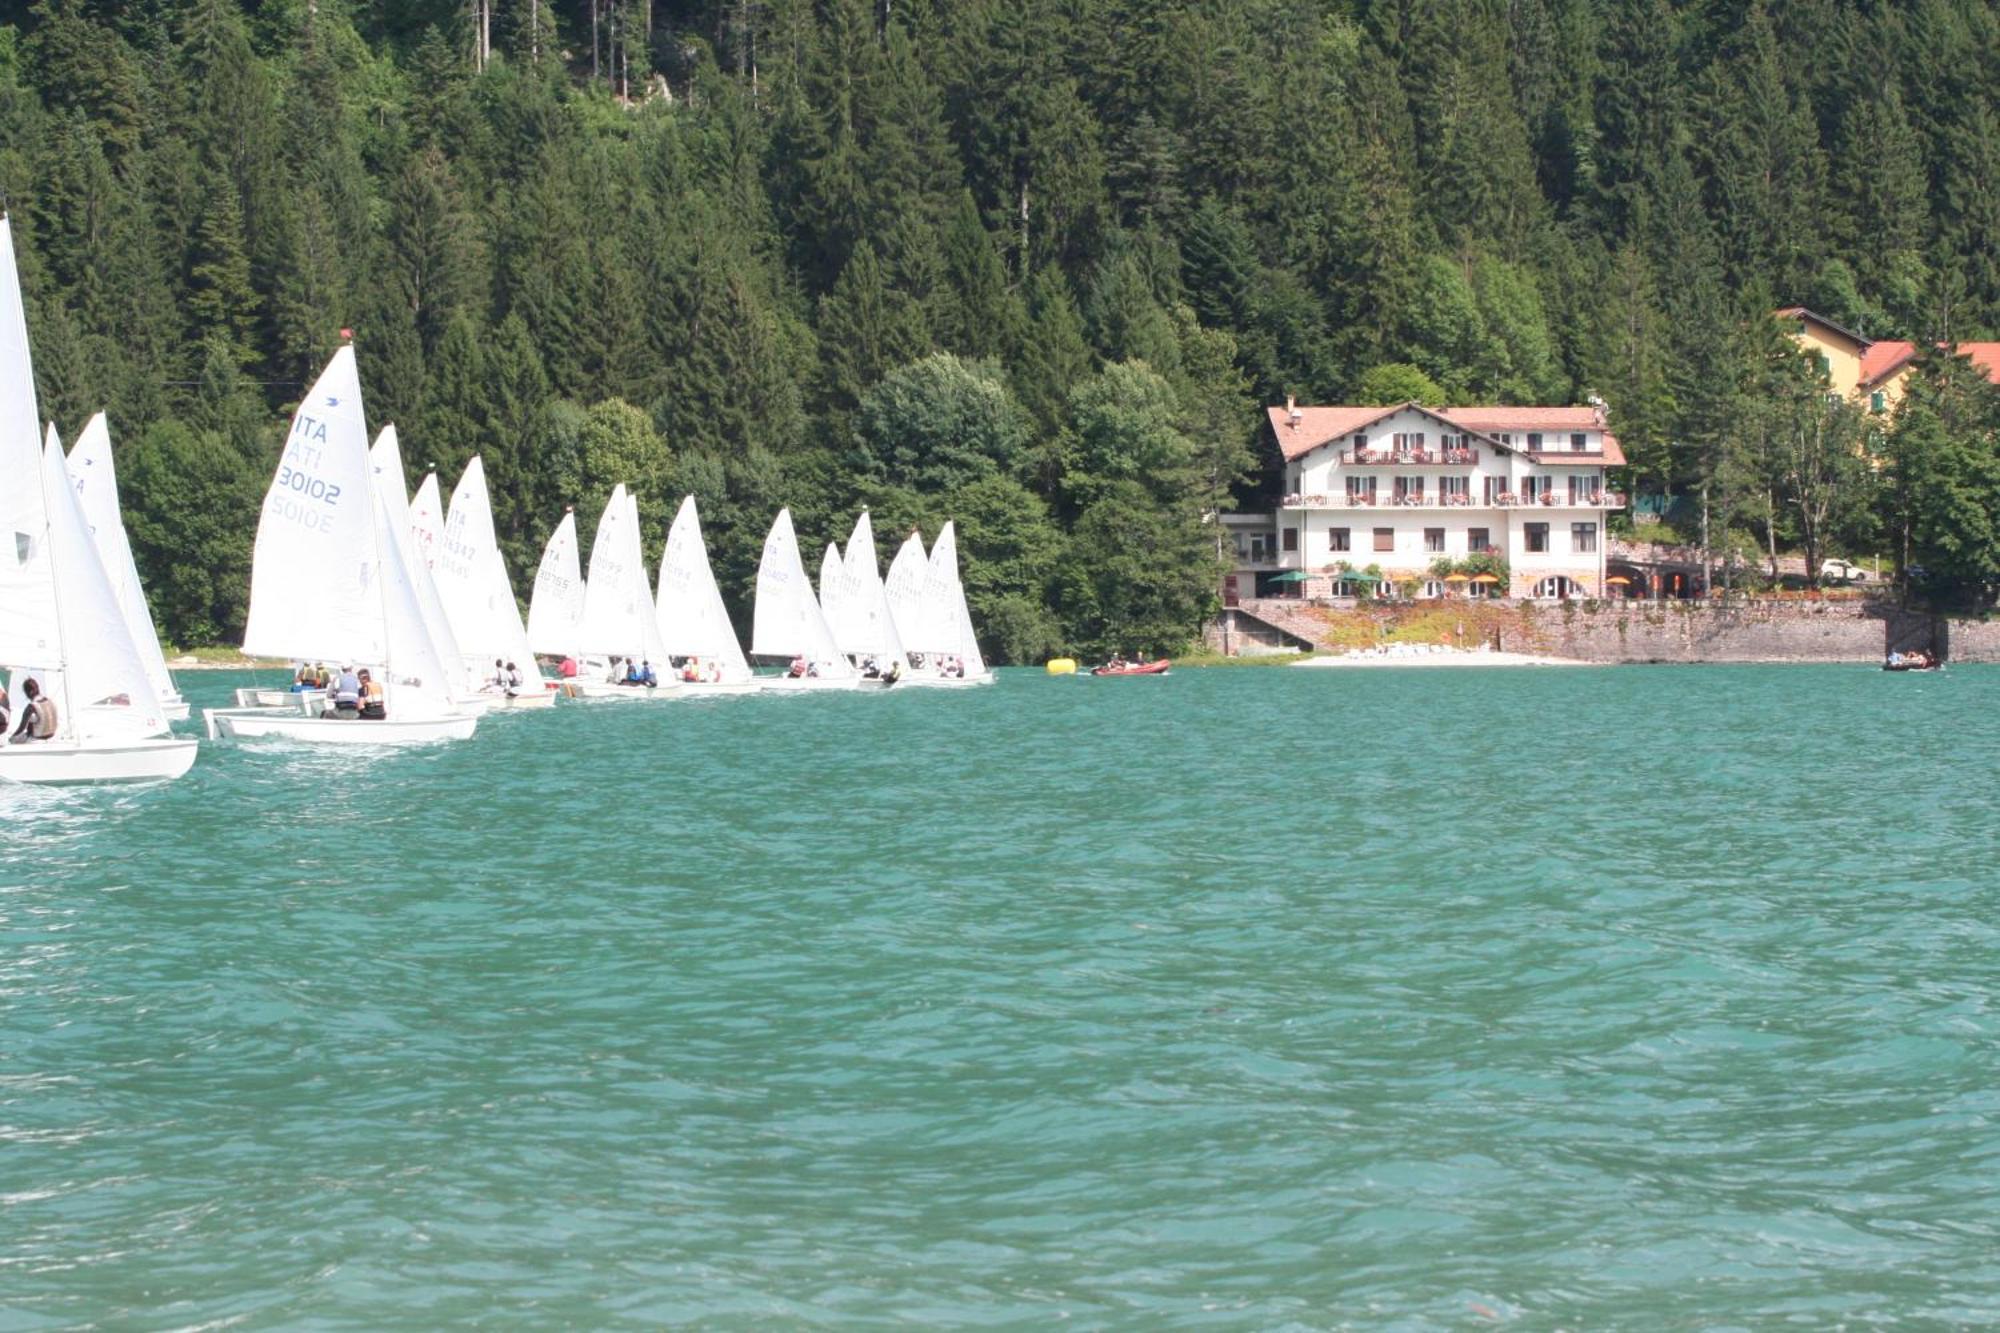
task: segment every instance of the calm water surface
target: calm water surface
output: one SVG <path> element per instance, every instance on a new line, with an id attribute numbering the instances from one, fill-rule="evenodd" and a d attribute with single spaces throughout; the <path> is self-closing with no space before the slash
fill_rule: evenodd
<path id="1" fill-rule="evenodd" d="M 473 743 L 383 757 L 208 745 L 189 780 L 147 790 L 0 793 L 0 1327 L 583 1327 L 824 1323 L 1298 1327 L 1730 1327 L 1990 1324 L 2000 1317 L 2000 782 L 2000 670 L 1965 667 L 1934 678 L 1855 668 L 1195 672 L 1119 682 L 1008 673 L 989 691 L 578 706 L 486 720 Z M 196 702 L 221 701 L 240 677 L 192 676 Z"/>

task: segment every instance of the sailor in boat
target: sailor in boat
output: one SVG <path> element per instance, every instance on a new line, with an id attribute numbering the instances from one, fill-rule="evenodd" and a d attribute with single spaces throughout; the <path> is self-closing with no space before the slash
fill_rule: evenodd
<path id="1" fill-rule="evenodd" d="M 487 684 L 487 688 L 510 697 L 513 692 L 509 687 L 509 674 L 507 668 L 502 659 L 495 659 L 493 672 Z"/>
<path id="2" fill-rule="evenodd" d="M 883 675 L 876 657 L 868 656 L 863 660 L 861 673 L 864 679 L 878 679 Z"/>
<path id="3" fill-rule="evenodd" d="M 787 674 L 789 678 L 805 678 L 809 673 L 808 664 L 802 655 L 794 658 L 789 666 Z"/>
<path id="4" fill-rule="evenodd" d="M 701 678 L 699 657 L 690 656 L 684 659 L 679 670 L 680 679 L 685 682 L 698 682 Z"/>
<path id="5" fill-rule="evenodd" d="M 639 684 L 649 688 L 658 687 L 658 678 L 648 659 L 642 659 Z"/>
<path id="6" fill-rule="evenodd" d="M 386 720 L 386 695 L 381 681 L 373 677 L 366 667 L 359 672 L 360 695 L 359 718 L 366 720 Z"/>
<path id="7" fill-rule="evenodd" d="M 17 744 L 38 740 L 49 740 L 55 737 L 58 724 L 57 708 L 53 700 L 41 694 L 38 682 L 31 677 L 25 681 L 22 688 L 27 701 L 23 707 L 20 724 L 11 737 L 11 742 Z M 4 709 L 0 709 L 0 716 L 4 716 Z"/>
<path id="8" fill-rule="evenodd" d="M 559 668 L 559 674 L 565 680 L 574 679 L 579 673 L 579 664 L 573 656 L 566 655 L 562 658 Z"/>
<path id="9" fill-rule="evenodd" d="M 519 696 L 525 685 L 525 680 L 522 672 L 512 660 L 505 663 L 506 675 L 506 693 L 509 698 Z"/>
<path id="10" fill-rule="evenodd" d="M 880 677 L 886 684 L 891 685 L 899 681 L 903 673 L 903 662 L 899 659 L 894 659 L 888 669 L 880 673 Z"/>
<path id="11" fill-rule="evenodd" d="M 356 675 L 352 667 L 344 665 L 330 687 L 331 707 L 325 715 L 346 719 L 358 716 L 362 689 L 361 678 Z"/>
<path id="12" fill-rule="evenodd" d="M 0 681 L 0 734 L 5 734 L 10 714 L 10 701 L 4 681 Z"/>

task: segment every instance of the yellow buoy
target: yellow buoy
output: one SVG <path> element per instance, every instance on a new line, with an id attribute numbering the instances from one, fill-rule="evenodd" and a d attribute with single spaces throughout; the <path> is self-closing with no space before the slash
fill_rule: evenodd
<path id="1" fill-rule="evenodd" d="M 1072 658 L 1064 657 L 1049 660 L 1045 665 L 1046 672 L 1051 675 L 1064 675 L 1075 674 L 1078 668 L 1076 660 Z"/>

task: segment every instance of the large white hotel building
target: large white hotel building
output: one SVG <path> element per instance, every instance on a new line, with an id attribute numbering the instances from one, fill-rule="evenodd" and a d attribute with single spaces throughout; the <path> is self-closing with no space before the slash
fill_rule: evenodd
<path id="1" fill-rule="evenodd" d="M 1485 552 L 1506 559 L 1511 587 L 1468 586 L 1467 592 L 1545 598 L 1605 595 L 1606 514 L 1625 502 L 1606 485 L 1606 470 L 1626 461 L 1599 407 L 1298 406 L 1288 403 L 1267 413 L 1284 462 L 1284 498 L 1273 513 L 1223 516 L 1235 554 L 1223 588 L 1225 604 L 1271 595 L 1325 596 L 1354 588 L 1338 586 L 1338 569 L 1378 567 L 1386 579 L 1418 581 L 1421 595 L 1436 596 L 1455 586 L 1429 576 L 1435 562 Z"/>

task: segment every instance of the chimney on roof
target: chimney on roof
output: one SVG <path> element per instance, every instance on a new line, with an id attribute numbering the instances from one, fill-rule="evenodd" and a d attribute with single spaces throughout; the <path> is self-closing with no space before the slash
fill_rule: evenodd
<path id="1" fill-rule="evenodd" d="M 1286 407 L 1289 425 L 1293 428 L 1297 427 L 1302 417 L 1302 413 L 1297 406 L 1293 395 L 1287 394 Z"/>

